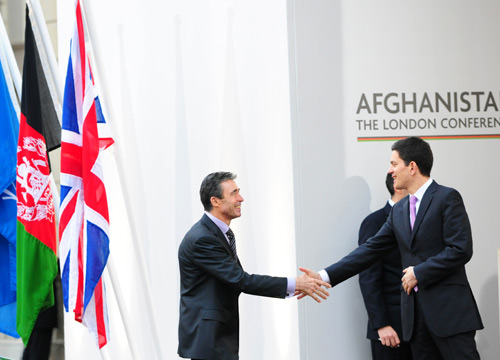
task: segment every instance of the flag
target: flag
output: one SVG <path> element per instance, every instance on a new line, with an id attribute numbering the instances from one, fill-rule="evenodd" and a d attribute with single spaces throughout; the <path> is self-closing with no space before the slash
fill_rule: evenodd
<path id="1" fill-rule="evenodd" d="M 57 274 L 57 247 L 55 213 L 50 182 L 50 169 L 47 151 L 58 147 L 60 143 L 60 126 L 48 83 L 47 74 L 42 63 L 34 34 L 34 30 L 30 17 L 30 10 L 27 5 L 26 11 L 25 50 L 23 73 L 19 137 L 17 151 L 17 181 L 16 185 L 17 201 L 17 331 L 25 344 L 27 344 L 39 312 L 54 305 L 53 281 Z"/>
<path id="2" fill-rule="evenodd" d="M 104 186 L 100 152 L 113 143 L 112 138 L 103 136 L 102 130 L 105 124 L 95 86 L 90 64 L 90 54 L 85 42 L 84 21 L 79 0 L 75 2 L 76 19 L 70 49 L 64 94 L 63 110 L 61 157 L 61 199 L 59 228 L 60 238 L 60 255 L 64 306 L 66 311 L 74 311 L 75 320 L 83 323 L 95 339 L 100 349 L 108 342 L 109 330 L 104 282 L 102 276 L 109 254 L 109 219 L 106 194 Z"/>
<path id="3" fill-rule="evenodd" d="M 0 170 L 0 216 L 0 332 L 18 338 L 16 327 L 16 245 L 17 203 L 15 193 L 16 179 L 17 147 L 19 123 L 9 92 L 3 69 L 0 63 Z"/>
<path id="4" fill-rule="evenodd" d="M 0 192 L 3 191 L 16 180 L 16 163 L 17 161 L 16 152 L 19 127 L 19 123 L 9 92 L 5 75 L 3 69 L 7 67 L 0 63 L 0 170 Z"/>

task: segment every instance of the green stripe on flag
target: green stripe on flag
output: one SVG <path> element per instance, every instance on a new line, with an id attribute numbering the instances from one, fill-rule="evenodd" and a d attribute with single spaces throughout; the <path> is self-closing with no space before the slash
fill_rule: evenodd
<path id="1" fill-rule="evenodd" d="M 40 312 L 54 305 L 54 298 L 53 283 L 58 271 L 56 254 L 54 252 L 35 237 L 27 232 L 23 224 L 18 221 L 17 224 L 17 331 L 26 346 L 38 316 Z"/>

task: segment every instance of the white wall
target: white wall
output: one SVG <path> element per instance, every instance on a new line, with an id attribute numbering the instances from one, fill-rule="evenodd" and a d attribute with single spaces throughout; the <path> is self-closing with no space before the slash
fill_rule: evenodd
<path id="1" fill-rule="evenodd" d="M 289 276 L 296 276 L 294 213 L 293 197 L 287 33 L 285 1 L 170 1 L 158 0 L 138 1 L 86 0 L 84 4 L 96 60 L 95 65 L 109 122 L 115 127 L 117 144 L 114 150 L 127 198 L 124 204 L 119 198 L 117 182 L 108 175 L 111 213 L 111 251 L 133 327 L 132 335 L 141 352 L 140 358 L 176 359 L 179 289 L 177 248 L 184 234 L 204 213 L 197 193 L 203 177 L 212 171 L 229 170 L 238 174 L 237 182 L 245 199 L 242 218 L 231 223 L 237 238 L 239 256 L 247 272 Z M 295 299 L 279 300 L 242 295 L 240 299 L 241 330 L 240 359 L 299 359 L 298 305 Z M 112 339 L 105 348 L 112 358 L 130 359 L 116 304 L 111 296 L 110 303 Z M 134 248 L 130 242 L 133 229 L 146 259 L 147 283 L 151 289 L 151 303 L 157 326 L 156 330 L 147 317 L 145 295 L 140 283 Z M 81 345 L 86 332 L 76 331 L 72 323 L 66 330 L 66 356 L 71 359 L 88 358 L 92 345 Z M 70 4 L 59 2 L 60 59 L 66 59 L 71 24 L 63 24 L 71 19 Z M 155 332 L 159 338 L 162 356 L 155 354 L 153 336 Z M 66 61 L 62 60 L 61 71 L 65 71 Z"/>
<path id="2" fill-rule="evenodd" d="M 496 16 L 500 10 L 500 4 L 490 1 L 479 4 L 465 1 L 421 1 L 417 3 L 394 1 L 308 1 L 290 0 L 289 5 L 289 21 L 292 88 L 292 115 L 298 258 L 302 265 L 318 270 L 339 259 L 356 246 L 359 224 L 366 214 L 383 206 L 389 196 L 384 185 L 385 173 L 389 166 L 391 141 L 359 142 L 356 138 L 365 136 L 456 135 L 500 134 L 500 127 L 486 128 L 448 129 L 439 126 L 441 119 L 453 117 L 500 117 L 492 105 L 484 112 L 485 98 L 480 110 L 458 111 L 390 113 L 380 108 L 377 113 L 357 112 L 362 93 L 416 93 L 455 92 L 492 91 L 497 103 L 500 99 L 500 68 L 495 60 L 500 53 L 500 44 L 497 40 L 500 28 Z M 496 359 L 499 353 L 498 298 L 495 252 L 498 247 L 498 212 L 494 204 L 499 200 L 498 186 L 500 138 L 485 140 L 430 140 L 435 159 L 432 177 L 439 183 L 457 188 L 462 193 L 471 222 L 474 239 L 474 255 L 467 267 L 470 282 L 480 309 L 485 327 L 476 337 L 482 359 Z M 315 359 L 335 355 L 345 359 L 357 360 L 369 357 L 369 341 L 365 340 L 366 318 L 357 281 L 355 277 L 333 289 L 329 300 L 321 306 L 308 302 L 300 311 L 302 359 Z M 382 124 L 384 119 L 437 118 L 437 129 L 384 130 Z M 378 120 L 379 128 L 359 128 L 357 120 Z"/>
<path id="3" fill-rule="evenodd" d="M 358 226 L 365 215 L 381 207 L 388 198 L 383 184 L 392 142 L 358 142 L 359 136 L 388 136 L 462 134 L 459 130 L 392 131 L 358 130 L 356 109 L 361 94 L 392 91 L 400 93 L 494 91 L 499 97 L 499 26 L 496 20 L 500 5 L 490 1 L 479 4 L 459 1 L 404 3 L 394 0 L 381 2 L 312 0 L 266 1 L 138 1 L 87 0 L 84 4 L 95 54 L 95 67 L 108 120 L 115 128 L 117 143 L 106 167 L 112 229 L 111 250 L 125 306 L 131 317 L 133 339 L 143 358 L 160 358 L 154 349 L 154 333 L 159 340 L 162 358 L 176 358 L 179 285 L 177 247 L 184 233 L 203 214 L 197 193 L 202 177 L 215 170 L 235 171 L 245 200 L 242 218 L 234 221 L 239 253 L 247 272 L 294 275 L 298 264 L 320 270 L 356 247 Z M 318 305 L 311 300 L 276 300 L 241 295 L 241 359 L 312 359 L 336 357 L 355 360 L 369 358 L 369 342 L 365 338 L 366 316 L 356 279 L 351 279 L 332 290 L 330 300 Z M 476 336 L 482 359 L 496 359 L 499 349 L 497 272 L 495 254 L 498 247 L 496 212 L 499 139 L 431 141 L 436 160 L 432 176 L 440 183 L 455 187 L 462 193 L 472 223 L 475 255 L 466 268 L 486 327 Z M 104 353 L 111 358 L 131 358 L 112 286 L 108 284 L 112 337 Z M 81 325 L 68 321 L 66 331 L 66 356 L 71 359 L 99 357 Z M 61 70 L 64 74 L 72 25 L 71 0 L 58 3 L 59 54 Z M 148 303 L 138 268 L 137 247 L 144 253 L 147 280 L 152 295 Z M 416 114 L 379 112 L 362 118 L 410 117 Z M 466 134 L 500 133 L 499 129 L 466 129 Z M 498 116 L 498 112 L 471 111 L 460 116 Z M 148 318 L 147 305 L 155 315 L 156 328 Z M 447 114 L 420 114 L 443 119 Z M 127 196 L 121 197 L 120 183 Z"/>

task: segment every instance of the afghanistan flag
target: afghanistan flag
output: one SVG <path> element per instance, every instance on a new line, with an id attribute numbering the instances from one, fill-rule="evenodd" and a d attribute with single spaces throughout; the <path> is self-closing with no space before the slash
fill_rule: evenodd
<path id="1" fill-rule="evenodd" d="M 58 270 L 56 257 L 57 247 L 55 214 L 52 193 L 50 185 L 50 169 L 47 152 L 59 146 L 61 130 L 48 84 L 46 76 L 40 57 L 42 47 L 38 50 L 30 17 L 30 9 L 26 7 L 25 53 L 23 71 L 20 125 L 17 158 L 17 236 L 17 332 L 22 337 L 24 344 L 27 344 L 40 311 L 53 306 L 54 302 L 53 282 Z"/>

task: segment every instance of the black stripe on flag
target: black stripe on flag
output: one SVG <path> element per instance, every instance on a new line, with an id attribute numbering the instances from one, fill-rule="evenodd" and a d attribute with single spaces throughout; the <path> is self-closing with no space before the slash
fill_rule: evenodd
<path id="1" fill-rule="evenodd" d="M 47 152 L 60 147 L 61 142 L 61 128 L 47 82 L 46 76 L 41 63 L 39 54 L 30 19 L 28 6 L 26 6 L 25 56 L 24 54 L 21 112 L 25 115 L 27 124 L 44 136 L 46 142 Z"/>

